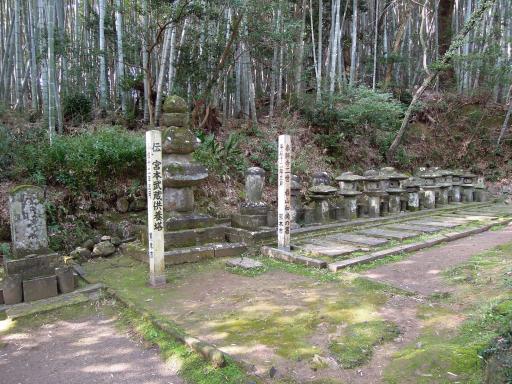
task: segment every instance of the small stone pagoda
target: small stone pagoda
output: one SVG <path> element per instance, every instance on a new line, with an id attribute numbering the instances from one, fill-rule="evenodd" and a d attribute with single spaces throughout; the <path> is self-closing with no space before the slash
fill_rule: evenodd
<path id="1" fill-rule="evenodd" d="M 450 194 L 451 194 L 451 202 L 454 203 L 461 203 L 462 201 L 461 190 L 462 178 L 463 173 L 464 175 L 464 171 L 459 169 L 460 170 L 456 170 L 452 171 L 452 186 Z"/>
<path id="2" fill-rule="evenodd" d="M 309 196 L 314 203 L 314 209 L 313 213 L 315 222 L 324 223 L 331 221 L 331 210 L 332 206 L 331 202 L 338 190 L 330 185 L 331 179 L 326 172 L 318 172 L 313 175 L 311 181 L 312 186 L 308 190 Z"/>
<path id="3" fill-rule="evenodd" d="M 267 226 L 267 216 L 269 208 L 262 198 L 265 181 L 265 172 L 262 168 L 256 167 L 247 168 L 245 175 L 245 201 L 240 206 L 240 214 L 233 214 L 231 218 L 232 226 L 249 230 L 257 230 L 258 228 Z"/>
<path id="4" fill-rule="evenodd" d="M 416 175 L 422 179 L 422 189 L 421 187 L 422 195 L 422 199 L 421 204 L 423 209 L 434 209 L 436 206 L 436 194 L 438 194 L 440 189 L 436 182 L 436 178 L 438 177 L 438 173 L 432 170 L 428 169 L 421 168 Z"/>
<path id="5" fill-rule="evenodd" d="M 461 186 L 462 200 L 465 203 L 470 203 L 474 201 L 474 194 L 475 188 L 474 184 L 477 176 L 474 174 L 468 171 L 467 171 L 463 173 Z"/>

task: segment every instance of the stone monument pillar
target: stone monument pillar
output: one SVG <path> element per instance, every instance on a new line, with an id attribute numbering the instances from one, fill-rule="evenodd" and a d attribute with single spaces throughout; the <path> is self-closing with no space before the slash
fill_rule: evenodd
<path id="1" fill-rule="evenodd" d="M 352 220 L 357 218 L 357 198 L 361 193 L 358 189 L 358 183 L 365 178 L 350 172 L 346 172 L 335 178 L 339 183 L 339 189 L 338 194 L 343 196 L 343 215 L 346 220 Z"/>
<path id="2" fill-rule="evenodd" d="M 209 226 L 213 224 L 213 219 L 206 215 L 194 213 L 194 199 L 193 188 L 198 185 L 209 176 L 205 167 L 193 160 L 192 154 L 200 143 L 194 134 L 190 131 L 188 123 L 187 106 L 184 100 L 176 96 L 168 96 L 165 101 L 161 118 L 163 146 L 163 161 L 164 209 L 167 216 L 165 226 L 167 230 L 178 230 Z"/>
<path id="3" fill-rule="evenodd" d="M 242 228 L 250 230 L 257 230 L 259 227 L 267 226 L 267 213 L 269 208 L 263 201 L 263 191 L 265 183 L 265 172 L 262 168 L 256 167 L 247 168 L 245 175 L 245 202 L 240 205 L 240 214 L 233 214 L 231 219 L 233 228 L 234 227 Z"/>
<path id="4" fill-rule="evenodd" d="M 278 141 L 278 232 L 278 246 L 280 250 L 290 251 L 291 229 L 291 153 L 292 149 L 291 144 L 291 137 L 288 135 L 280 135 Z"/>

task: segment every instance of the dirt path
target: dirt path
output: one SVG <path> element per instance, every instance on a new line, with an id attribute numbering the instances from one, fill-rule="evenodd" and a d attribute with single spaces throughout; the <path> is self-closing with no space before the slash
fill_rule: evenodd
<path id="1" fill-rule="evenodd" d="M 442 277 L 442 272 L 452 267 L 467 261 L 473 256 L 481 252 L 512 241 L 512 224 L 503 229 L 493 232 L 487 232 L 470 237 L 458 240 L 442 246 L 417 252 L 399 262 L 384 265 L 367 271 L 363 276 L 413 292 L 427 296 L 434 293 L 449 292 L 455 289 L 444 281 Z"/>
<path id="2" fill-rule="evenodd" d="M 171 367 L 167 367 L 161 360 L 156 349 L 144 349 L 125 334 L 119 332 L 114 325 L 114 320 L 102 315 L 95 315 L 71 321 L 61 321 L 36 328 L 12 333 L 2 337 L 1 342 L 7 344 L 0 348 L 0 382 L 15 384 L 66 384 L 119 383 L 154 384 L 180 384 L 185 383 Z"/>

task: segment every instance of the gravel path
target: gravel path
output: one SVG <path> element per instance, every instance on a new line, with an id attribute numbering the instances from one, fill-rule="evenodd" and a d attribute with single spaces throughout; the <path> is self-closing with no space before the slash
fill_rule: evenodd
<path id="1" fill-rule="evenodd" d="M 471 237 L 465 238 L 437 247 L 417 252 L 399 262 L 387 264 L 367 271 L 362 274 L 366 277 L 373 279 L 410 291 L 424 295 L 430 295 L 437 292 L 448 292 L 454 289 L 442 278 L 442 272 L 450 268 L 467 261 L 473 256 L 502 244 L 512 242 L 512 225 L 501 230 L 485 232 Z"/>
<path id="2" fill-rule="evenodd" d="M 114 320 L 102 315 L 93 315 L 88 317 L 70 321 L 59 321 L 33 329 L 11 333 L 1 338 L 0 353 L 0 382 L 7 384 L 91 384 L 95 383 L 174 384 L 181 384 L 185 382 L 177 375 L 176 370 L 163 363 L 155 349 L 145 349 L 115 327 Z"/>

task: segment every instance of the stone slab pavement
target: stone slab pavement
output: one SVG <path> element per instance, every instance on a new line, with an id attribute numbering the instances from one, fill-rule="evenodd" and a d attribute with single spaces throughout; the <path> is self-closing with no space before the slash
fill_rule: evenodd
<path id="1" fill-rule="evenodd" d="M 185 383 L 176 373 L 177 369 L 166 365 L 160 358 L 156 349 L 146 349 L 115 328 L 114 320 L 103 315 L 92 315 L 84 318 L 67 321 L 59 321 L 32 329 L 15 331 L 2 337 L 0 341 L 0 382 L 7 384 L 92 384 L 99 383 L 119 384 L 123 383 L 138 384 L 181 384 Z"/>
<path id="2" fill-rule="evenodd" d="M 454 289 L 442 278 L 442 272 L 457 265 L 468 261 L 472 256 L 493 248 L 499 245 L 512 242 L 512 224 L 503 229 L 496 231 L 490 231 L 451 242 L 442 246 L 423 250 L 412 254 L 405 259 L 401 261 L 380 266 L 365 272 L 361 275 L 371 279 L 426 296 L 439 292 L 449 292 Z"/>

